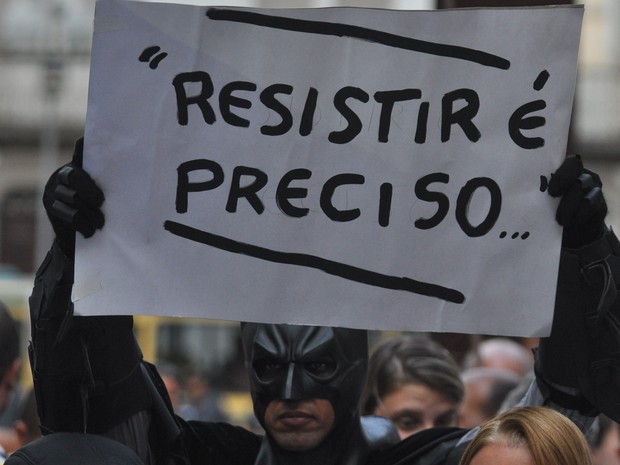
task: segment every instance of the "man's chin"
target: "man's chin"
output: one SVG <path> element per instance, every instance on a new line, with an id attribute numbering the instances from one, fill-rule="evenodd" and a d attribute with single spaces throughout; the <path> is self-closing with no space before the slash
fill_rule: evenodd
<path id="1" fill-rule="evenodd" d="M 293 452 L 302 452 L 311 450 L 318 446 L 324 438 L 320 433 L 314 432 L 304 432 L 296 431 L 294 432 L 278 432 L 271 435 L 272 439 L 283 449 Z"/>

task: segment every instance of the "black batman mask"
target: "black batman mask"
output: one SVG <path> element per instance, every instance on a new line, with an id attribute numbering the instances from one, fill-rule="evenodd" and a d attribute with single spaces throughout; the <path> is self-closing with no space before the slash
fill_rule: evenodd
<path id="1" fill-rule="evenodd" d="M 245 358 L 250 378 L 251 390 L 256 417 L 263 425 L 265 410 L 270 401 L 277 399 L 292 400 L 315 398 L 330 400 L 336 415 L 336 423 L 349 419 L 357 414 L 359 400 L 366 381 L 368 356 L 367 331 L 361 330 L 315 326 L 277 325 L 245 323 L 241 325 Z"/>
<path id="2" fill-rule="evenodd" d="M 255 461 L 255 465 L 362 465 L 371 451 L 399 442 L 399 437 L 392 423 L 385 419 L 376 417 L 361 419 L 358 412 L 358 404 L 367 378 L 368 352 L 367 332 L 363 330 L 325 327 L 244 323 L 241 328 L 245 358 L 249 374 L 255 414 L 260 423 L 265 427 L 265 411 L 272 400 L 326 399 L 331 403 L 335 416 L 334 426 L 320 443 L 310 450 L 294 451 L 284 449 L 267 434 Z"/>

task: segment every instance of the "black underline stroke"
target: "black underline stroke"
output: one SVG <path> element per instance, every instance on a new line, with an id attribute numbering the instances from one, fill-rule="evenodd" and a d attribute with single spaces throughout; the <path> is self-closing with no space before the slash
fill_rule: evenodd
<path id="1" fill-rule="evenodd" d="M 466 47 L 437 43 L 415 39 L 359 26 L 350 25 L 320 21 L 314 21 L 268 15 L 252 12 L 213 8 L 209 8 L 206 13 L 207 17 L 213 20 L 236 22 L 271 28 L 305 33 L 354 38 L 391 47 L 444 57 L 448 57 L 473 62 L 482 65 L 506 70 L 510 68 L 510 61 L 502 57 L 486 52 Z"/>
<path id="2" fill-rule="evenodd" d="M 442 286 L 426 283 L 403 277 L 390 276 L 330 260 L 307 254 L 297 253 L 287 253 L 237 241 L 169 220 L 164 222 L 164 229 L 177 236 L 233 253 L 249 256 L 270 262 L 293 265 L 321 270 L 329 274 L 360 283 L 387 289 L 407 291 L 412 293 L 441 299 L 450 302 L 460 304 L 464 303 L 465 299 L 464 295 L 459 291 Z"/>

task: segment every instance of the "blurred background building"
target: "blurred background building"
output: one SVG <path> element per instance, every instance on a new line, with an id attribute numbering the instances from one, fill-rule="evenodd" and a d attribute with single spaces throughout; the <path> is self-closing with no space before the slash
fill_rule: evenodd
<path id="1" fill-rule="evenodd" d="M 83 132 L 86 114 L 92 28 L 95 0 L 0 0 L 0 295 L 22 320 L 26 339 L 26 298 L 32 286 L 32 274 L 52 241 L 52 231 L 45 219 L 40 200 L 44 183 L 54 169 L 70 159 L 73 143 Z M 609 222 L 620 231 L 620 61 L 620 3 L 616 0 L 585 0 L 581 2 L 438 0 L 232 0 L 225 2 L 189 0 L 176 3 L 215 4 L 268 7 L 337 6 L 368 6 L 404 9 L 424 9 L 478 6 L 520 6 L 556 3 L 584 3 L 585 11 L 574 114 L 569 151 L 583 154 L 587 165 L 602 176 L 610 209 Z M 198 324 L 192 320 L 162 319 L 156 320 L 136 319 L 145 355 L 189 369 L 208 370 L 216 377 L 225 371 L 229 383 L 239 383 L 232 389 L 242 389 L 243 381 L 234 378 L 240 372 L 235 326 L 224 322 Z"/>

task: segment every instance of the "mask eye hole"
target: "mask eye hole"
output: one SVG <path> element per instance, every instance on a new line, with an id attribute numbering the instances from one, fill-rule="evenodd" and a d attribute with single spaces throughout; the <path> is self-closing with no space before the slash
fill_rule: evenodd
<path id="1" fill-rule="evenodd" d="M 253 366 L 254 370 L 261 381 L 269 381 L 282 375 L 286 369 L 286 365 L 278 360 L 270 358 L 262 358 L 254 361 Z"/>
<path id="2" fill-rule="evenodd" d="M 309 373 L 315 377 L 320 378 L 328 378 L 332 376 L 336 371 L 337 365 L 335 361 L 331 359 L 321 359 L 319 360 L 315 360 L 304 363 L 304 369 Z"/>

